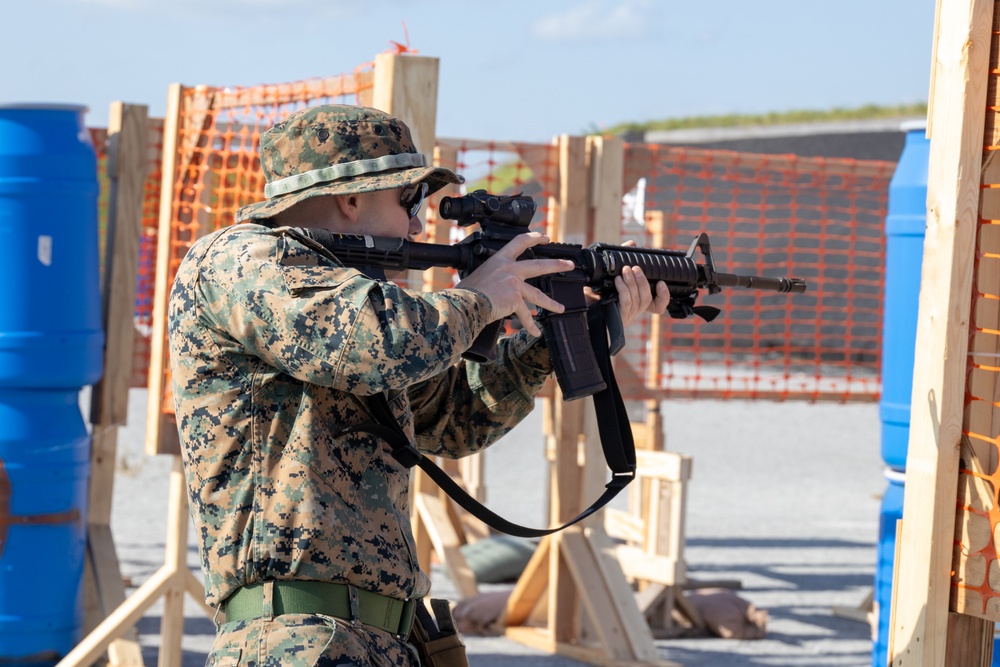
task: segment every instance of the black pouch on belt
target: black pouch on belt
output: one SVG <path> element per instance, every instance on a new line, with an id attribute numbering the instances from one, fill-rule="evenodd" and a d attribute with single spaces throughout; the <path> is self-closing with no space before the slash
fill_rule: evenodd
<path id="1" fill-rule="evenodd" d="M 448 601 L 441 599 L 430 599 L 433 617 L 422 602 L 417 602 L 414 622 L 409 641 L 417 650 L 423 667 L 469 667 L 464 643 L 456 629 Z"/>

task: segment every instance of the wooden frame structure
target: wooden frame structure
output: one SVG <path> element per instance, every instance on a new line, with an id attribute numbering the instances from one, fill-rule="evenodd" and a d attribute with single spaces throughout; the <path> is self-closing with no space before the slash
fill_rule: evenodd
<path id="1" fill-rule="evenodd" d="M 960 508 L 956 514 L 961 453 L 967 432 L 997 433 L 986 414 L 987 424 L 970 423 L 985 417 L 967 409 L 969 331 L 977 251 L 977 231 L 981 220 L 996 222 L 994 152 L 983 152 L 985 127 L 992 128 L 996 145 L 996 112 L 998 52 L 995 0 L 938 0 L 932 65 L 928 132 L 930 147 L 927 202 L 928 212 L 919 303 L 914 370 L 910 433 L 906 472 L 903 519 L 897 533 L 897 549 L 888 653 L 893 666 L 918 667 L 991 664 L 995 615 L 980 617 L 954 611 L 957 600 L 953 599 L 952 572 L 963 573 L 962 554 L 953 553 L 957 538 L 967 528 L 968 514 Z M 1000 388 L 994 385 L 985 389 L 995 406 Z M 987 274 L 994 282 L 991 293 L 996 293 L 997 275 Z M 992 328 L 1000 328 L 1000 323 L 994 314 Z"/>
<path id="2" fill-rule="evenodd" d="M 125 600 L 125 590 L 110 526 L 113 488 L 119 427 L 126 424 L 134 337 L 133 322 L 144 182 L 147 162 L 147 107 L 114 102 L 109 111 L 107 172 L 110 184 L 106 231 L 105 269 L 102 278 L 103 327 L 106 333 L 103 378 L 92 390 L 90 421 L 92 425 L 91 465 L 88 498 L 87 547 L 84 602 L 86 631 L 91 630 Z M 108 645 L 111 664 L 142 665 L 141 653 L 134 631 Z"/>
<path id="3" fill-rule="evenodd" d="M 548 652 L 599 665 L 676 665 L 660 659 L 650 630 L 618 562 L 615 551 L 598 515 L 542 540 L 510 596 L 505 613 L 506 637 Z M 554 241 L 585 244 L 593 236 L 612 242 L 619 237 L 623 145 L 620 139 L 564 136 L 557 138 L 560 158 L 560 188 L 556 224 L 550 234 Z M 557 388 L 550 408 L 546 408 L 546 419 L 550 421 L 548 454 L 550 461 L 550 523 L 557 526 L 575 517 L 603 489 L 606 475 L 602 458 L 594 409 L 589 401 L 564 402 Z"/>

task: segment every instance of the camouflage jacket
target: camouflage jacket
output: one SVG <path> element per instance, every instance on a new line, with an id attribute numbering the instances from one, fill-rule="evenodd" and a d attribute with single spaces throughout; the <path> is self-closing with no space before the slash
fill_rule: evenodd
<path id="1" fill-rule="evenodd" d="M 551 368 L 547 349 L 523 331 L 501 342 L 498 360 L 491 364 L 465 363 L 459 358 L 484 325 L 490 309 L 485 295 L 471 290 L 448 289 L 433 293 L 407 291 L 391 282 L 373 280 L 308 247 L 282 230 L 249 223 L 226 228 L 196 242 L 180 265 L 169 301 L 168 326 L 174 397 L 184 463 L 210 604 L 217 605 L 240 586 L 271 579 L 298 579 L 343 582 L 398 598 L 424 596 L 430 581 L 419 571 L 409 519 L 408 471 L 390 456 L 387 444 L 367 433 L 340 434 L 349 427 L 372 421 L 362 396 L 385 391 L 397 420 L 422 452 L 456 458 L 480 450 L 506 433 L 528 413 Z"/>

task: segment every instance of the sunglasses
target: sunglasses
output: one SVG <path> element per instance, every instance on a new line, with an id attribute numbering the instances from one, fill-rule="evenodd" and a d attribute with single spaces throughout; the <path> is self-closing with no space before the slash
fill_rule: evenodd
<path id="1" fill-rule="evenodd" d="M 416 216 L 428 191 L 429 187 L 426 181 L 405 186 L 400 194 L 400 205 L 406 210 L 409 219 Z"/>

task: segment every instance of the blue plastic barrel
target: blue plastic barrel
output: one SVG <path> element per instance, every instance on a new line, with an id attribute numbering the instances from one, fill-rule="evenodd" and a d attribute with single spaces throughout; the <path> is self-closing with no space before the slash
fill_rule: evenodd
<path id="1" fill-rule="evenodd" d="M 905 144 L 889 187 L 888 209 L 885 226 L 886 250 L 882 363 L 882 390 L 880 406 L 882 456 L 886 464 L 897 471 L 905 469 L 909 432 L 911 395 L 919 294 L 926 220 L 927 177 L 929 156 L 929 142 L 925 136 L 924 124 L 906 126 Z"/>
<path id="2" fill-rule="evenodd" d="M 0 387 L 77 388 L 96 382 L 101 375 L 103 342 L 100 300 L 97 206 L 98 188 L 96 154 L 84 122 L 85 107 L 62 105 L 0 105 L 0 233 L 5 253 L 0 265 Z"/>
<path id="3" fill-rule="evenodd" d="M 888 663 L 888 642 L 895 554 L 897 521 L 902 519 L 904 495 L 904 474 L 887 468 L 886 473 L 888 484 L 882 499 L 880 515 L 874 590 L 875 612 L 877 616 L 876 631 L 876 639 L 873 647 L 872 660 L 873 667 L 885 667 Z"/>
<path id="4" fill-rule="evenodd" d="M 3 519 L 0 529 L 0 664 L 52 664 L 71 650 L 81 638 L 83 610 L 81 592 L 86 542 L 85 513 L 91 442 L 81 416 L 77 391 L 0 389 L 0 515 Z"/>
<path id="5" fill-rule="evenodd" d="M 100 379 L 103 359 L 99 273 L 97 206 L 98 187 L 96 155 L 83 119 L 85 107 L 62 105 L 0 105 L 0 234 L 6 251 L 0 265 L 0 664 L 53 664 L 80 641 L 83 614 L 81 594 L 86 535 L 85 526 L 90 440 L 79 404 L 80 389 Z"/>

